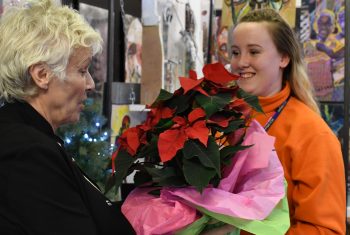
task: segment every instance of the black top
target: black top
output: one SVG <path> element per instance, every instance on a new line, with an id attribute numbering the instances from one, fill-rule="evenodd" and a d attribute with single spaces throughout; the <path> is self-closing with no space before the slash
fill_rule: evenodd
<path id="1" fill-rule="evenodd" d="M 84 175 L 64 150 L 63 141 L 55 135 L 49 123 L 29 104 L 17 102 L 10 104 L 6 104 L 0 108 L 0 228 L 1 234 L 12 235 L 16 234 L 41 235 L 89 235 L 134 234 L 129 224 L 120 211 L 120 205 L 110 202 Z"/>

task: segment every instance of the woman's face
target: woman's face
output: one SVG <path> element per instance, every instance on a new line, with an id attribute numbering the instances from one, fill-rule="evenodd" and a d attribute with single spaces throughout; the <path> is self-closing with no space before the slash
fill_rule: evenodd
<path id="1" fill-rule="evenodd" d="M 56 128 L 63 124 L 77 122 L 80 117 L 80 113 L 84 107 L 84 102 L 87 97 L 86 91 L 89 90 L 94 89 L 95 85 L 93 80 L 88 70 L 92 57 L 91 48 L 79 48 L 75 49 L 68 62 L 66 69 L 66 76 L 64 80 L 61 80 L 56 77 L 54 77 L 50 80 L 47 98 L 50 99 L 49 106 L 50 104 L 50 115 L 51 123 L 55 129 Z"/>
<path id="2" fill-rule="evenodd" d="M 267 29 L 267 23 L 263 22 L 259 23 L 255 22 L 245 22 L 237 25 L 233 32 L 232 56 L 231 61 L 232 72 L 239 75 L 238 85 L 244 90 L 252 95 L 261 96 L 272 96 L 281 90 L 282 86 L 283 69 L 289 64 L 289 56 L 282 56 L 278 51 Z"/>

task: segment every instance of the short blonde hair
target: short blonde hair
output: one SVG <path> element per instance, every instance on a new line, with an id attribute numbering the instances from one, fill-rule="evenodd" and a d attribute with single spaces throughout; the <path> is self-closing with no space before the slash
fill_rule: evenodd
<path id="1" fill-rule="evenodd" d="M 0 97 L 9 102 L 16 100 L 25 100 L 25 98 L 34 96 L 38 93 L 38 89 L 32 80 L 28 70 L 31 65 L 38 63 L 46 63 L 50 68 L 60 79 L 64 79 L 69 58 L 72 54 L 75 48 L 84 47 L 91 48 L 93 56 L 102 50 L 102 38 L 85 20 L 78 12 L 65 6 L 58 5 L 51 0 L 29 0 L 24 6 L 13 6 L 6 9 L 0 20 L 0 50 L 1 54 L 0 59 Z"/>

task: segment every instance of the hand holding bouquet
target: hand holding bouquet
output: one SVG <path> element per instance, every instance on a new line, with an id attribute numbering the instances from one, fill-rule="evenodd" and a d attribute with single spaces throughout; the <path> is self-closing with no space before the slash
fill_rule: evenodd
<path id="1" fill-rule="evenodd" d="M 250 120 L 249 114 L 251 107 L 261 111 L 256 97 L 247 94 L 232 82 L 237 78 L 228 72 L 220 63 L 207 65 L 203 69 L 204 78 L 198 79 L 196 73 L 191 70 L 189 78 L 180 78 L 181 88 L 172 93 L 162 90 L 154 103 L 149 107 L 150 111 L 145 122 L 138 126 L 127 129 L 119 139 L 119 147 L 113 158 L 114 179 L 118 187 L 126 176 L 136 170 L 134 181 L 137 188 L 129 195 L 124 204 L 122 210 L 138 234 L 197 234 L 207 228 L 210 220 L 222 224 L 231 224 L 238 228 L 253 232 L 257 229 L 267 231 L 280 231 L 282 235 L 289 226 L 288 210 L 285 201 L 283 170 L 273 149 L 273 137 L 268 136 L 259 124 Z M 265 221 L 268 216 L 281 220 L 277 226 Z M 280 216 L 275 216 L 274 211 Z M 256 224 L 251 225 L 256 220 Z"/>

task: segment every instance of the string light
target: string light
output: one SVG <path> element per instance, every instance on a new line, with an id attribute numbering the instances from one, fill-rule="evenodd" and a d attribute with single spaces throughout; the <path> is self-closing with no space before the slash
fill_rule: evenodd
<path id="1" fill-rule="evenodd" d="M 70 138 L 67 137 L 65 140 L 66 143 L 69 144 L 72 142 Z"/>

